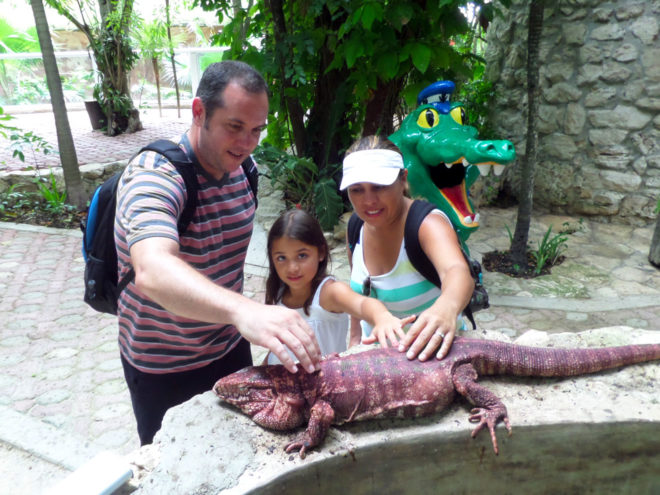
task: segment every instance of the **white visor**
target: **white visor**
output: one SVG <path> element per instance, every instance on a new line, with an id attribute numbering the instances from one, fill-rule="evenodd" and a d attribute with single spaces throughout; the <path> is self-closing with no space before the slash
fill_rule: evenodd
<path id="1" fill-rule="evenodd" d="M 353 152 L 346 156 L 343 161 L 343 174 L 340 186 L 341 191 L 354 184 L 365 182 L 381 185 L 390 185 L 395 182 L 400 172 L 404 167 L 402 155 L 394 150 L 375 149 L 377 150 L 365 150 Z"/>

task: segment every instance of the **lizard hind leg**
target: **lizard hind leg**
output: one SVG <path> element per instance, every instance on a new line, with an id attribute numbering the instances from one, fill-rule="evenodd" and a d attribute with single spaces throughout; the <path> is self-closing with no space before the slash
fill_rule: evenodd
<path id="1" fill-rule="evenodd" d="M 458 393 L 470 401 L 473 405 L 478 406 L 471 410 L 469 421 L 478 423 L 471 435 L 473 439 L 483 429 L 487 427 L 490 433 L 492 443 L 495 454 L 499 454 L 499 450 L 496 437 L 495 430 L 498 423 L 503 422 L 510 436 L 512 431 L 508 416 L 506 407 L 496 395 L 484 387 L 477 383 L 478 374 L 471 364 L 464 364 L 457 367 L 453 372 L 452 377 L 454 385 Z"/>

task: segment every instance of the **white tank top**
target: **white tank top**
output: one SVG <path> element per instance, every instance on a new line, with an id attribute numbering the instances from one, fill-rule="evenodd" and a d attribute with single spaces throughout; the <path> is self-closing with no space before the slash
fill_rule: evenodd
<path id="1" fill-rule="evenodd" d="M 304 308 L 294 308 L 307 322 L 315 333 L 321 352 L 324 356 L 333 353 L 339 353 L 347 350 L 347 340 L 349 324 L 349 316 L 345 313 L 335 313 L 328 311 L 321 307 L 320 302 L 320 296 L 322 288 L 328 280 L 336 280 L 331 275 L 322 280 L 317 289 L 309 308 L 309 316 L 305 314 Z M 281 361 L 271 352 L 269 351 L 267 364 L 281 364 Z M 293 353 L 289 350 L 291 357 L 297 361 Z M 279 300 L 278 305 L 284 306 Z"/>

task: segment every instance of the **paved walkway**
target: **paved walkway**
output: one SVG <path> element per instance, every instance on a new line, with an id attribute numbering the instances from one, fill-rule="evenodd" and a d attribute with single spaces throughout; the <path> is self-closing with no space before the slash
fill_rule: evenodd
<path id="1" fill-rule="evenodd" d="M 0 223 L 0 368 L 0 480 L 0 493 L 39 493 L 98 452 L 106 450 L 125 455 L 139 447 L 129 396 L 123 378 L 117 344 L 116 318 L 94 312 L 82 302 L 84 265 L 80 251 L 80 232 Z M 485 283 L 491 297 L 492 307 L 475 315 L 481 329 L 502 331 L 513 338 L 530 329 L 558 332 L 622 325 L 660 331 L 660 272 L 646 261 L 653 228 L 600 224 L 569 217 L 536 215 L 529 236 L 534 245 L 552 223 L 554 231 L 569 228 L 567 258 L 551 275 L 528 280 L 510 278 L 498 273 L 485 272 Z M 479 259 L 486 251 L 508 248 L 506 225 L 514 229 L 516 209 L 481 209 L 482 227 L 468 240 L 473 255 Z M 248 259 L 245 294 L 263 301 L 265 250 L 265 226 L 267 219 L 257 224 Z M 340 243 L 333 250 L 333 270 L 340 279 L 347 279 L 348 268 Z M 102 161 L 104 150 L 96 146 L 96 155 L 90 150 L 91 163 Z M 128 156 L 142 144 L 135 141 L 123 145 Z M 259 211 L 264 215 L 271 205 L 261 201 Z M 260 357 L 264 350 L 255 348 L 255 357 Z"/>
<path id="2" fill-rule="evenodd" d="M 157 108 L 141 109 L 141 119 L 144 129 L 134 134 L 109 137 L 102 132 L 92 130 L 88 114 L 80 104 L 71 104 L 68 116 L 79 165 L 98 163 L 106 163 L 127 159 L 141 147 L 158 138 L 167 138 L 181 134 L 190 126 L 191 118 L 190 104 L 182 103 L 181 118 L 175 108 L 164 108 L 162 119 Z M 4 110 L 15 118 L 4 123 L 26 131 L 31 131 L 48 142 L 54 152 L 46 155 L 42 153 L 33 153 L 29 146 L 23 146 L 25 162 L 13 157 L 12 142 L 8 139 L 0 136 L 0 172 L 19 170 L 29 167 L 60 167 L 54 115 L 50 112 L 44 111 L 29 113 L 16 113 L 17 109 L 7 106 Z"/>

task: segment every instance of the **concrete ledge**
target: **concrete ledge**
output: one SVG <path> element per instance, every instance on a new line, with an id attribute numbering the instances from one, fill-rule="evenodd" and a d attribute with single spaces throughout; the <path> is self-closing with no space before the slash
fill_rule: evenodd
<path id="1" fill-rule="evenodd" d="M 626 483 L 623 492 L 649 493 L 658 488 L 657 471 L 660 467 L 660 438 L 656 433 L 660 424 L 660 403 L 657 399 L 657 384 L 660 379 L 660 366 L 655 362 L 581 377 L 543 379 L 496 377 L 479 380 L 506 403 L 514 432 L 510 438 L 501 426 L 497 431 L 500 455 L 494 456 L 489 435 L 482 431 L 474 441 L 470 436 L 473 426 L 468 421 L 469 406 L 461 397 L 443 413 L 415 420 L 381 420 L 332 427 L 324 443 L 304 460 L 282 449 L 298 432 L 274 432 L 263 429 L 232 408 L 222 405 L 212 392 L 202 394 L 168 412 L 154 445 L 153 466 L 143 466 L 139 495 L 169 493 L 219 493 L 224 494 L 269 493 L 333 493 L 375 493 L 430 492 L 439 484 L 452 493 L 475 493 L 497 487 L 514 482 L 525 487 L 524 493 L 547 493 L 550 485 L 558 493 L 597 480 L 603 488 L 615 483 Z M 613 327 L 579 333 L 548 334 L 532 331 L 519 338 L 520 344 L 562 347 L 598 347 L 636 343 L 660 342 L 660 332 L 637 330 L 627 327 Z M 485 337 L 506 340 L 502 335 L 494 334 Z"/>

